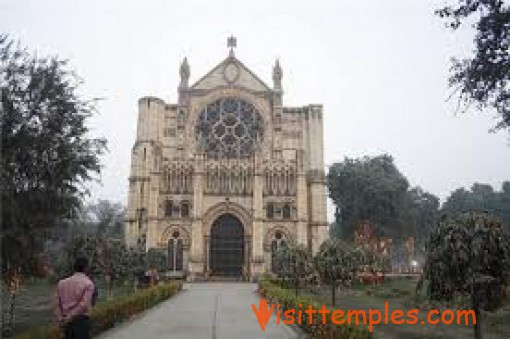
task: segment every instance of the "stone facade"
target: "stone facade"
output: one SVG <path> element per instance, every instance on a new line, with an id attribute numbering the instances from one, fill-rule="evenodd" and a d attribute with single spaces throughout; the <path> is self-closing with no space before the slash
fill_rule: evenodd
<path id="1" fill-rule="evenodd" d="M 326 190 L 323 155 L 323 111 L 321 105 L 309 105 L 298 107 L 284 107 L 282 103 L 283 91 L 281 86 L 282 70 L 277 60 L 273 68 L 273 88 L 269 87 L 236 58 L 232 50 L 228 57 L 193 85 L 189 86 L 190 68 L 186 59 L 181 63 L 180 72 L 181 82 L 178 88 L 178 104 L 171 104 L 154 97 L 140 98 L 136 143 L 133 145 L 127 216 L 125 226 L 126 241 L 129 246 L 140 244 L 148 249 L 159 248 L 169 256 L 169 269 L 197 278 L 210 273 L 215 274 L 214 265 L 221 267 L 222 250 L 225 246 L 212 231 L 223 215 L 234 216 L 227 223 L 237 220 L 242 226 L 242 242 L 236 255 L 241 257 L 243 273 L 255 277 L 271 268 L 271 252 L 282 243 L 295 243 L 303 245 L 315 253 L 327 235 L 326 204 Z M 231 234 L 225 231 L 220 236 L 226 238 Z"/>

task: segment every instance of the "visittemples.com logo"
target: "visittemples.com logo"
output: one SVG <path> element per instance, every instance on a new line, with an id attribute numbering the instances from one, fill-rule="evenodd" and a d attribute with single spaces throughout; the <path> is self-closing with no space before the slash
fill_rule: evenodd
<path id="1" fill-rule="evenodd" d="M 367 325 L 370 332 L 372 332 L 375 325 L 390 324 L 398 325 L 433 324 L 431 325 L 444 324 L 449 325 L 454 323 L 468 326 L 476 324 L 476 316 L 474 310 L 441 310 L 433 309 L 428 311 L 423 315 L 426 317 L 420 317 L 419 309 L 412 309 L 405 311 L 399 309 L 390 311 L 388 302 L 385 302 L 383 311 L 377 309 L 359 310 L 354 310 L 328 309 L 325 304 L 317 310 L 312 304 L 307 307 L 300 304 L 298 309 L 282 309 L 281 304 L 269 304 L 266 299 L 261 299 L 259 303 L 258 310 L 255 304 L 250 304 L 262 331 L 264 331 L 272 315 L 276 315 L 276 324 L 292 325 L 294 324 L 301 325 L 307 323 L 311 325 L 318 321 L 325 325 L 329 322 L 335 325 L 349 324 L 354 324 L 358 325 L 362 324 Z"/>

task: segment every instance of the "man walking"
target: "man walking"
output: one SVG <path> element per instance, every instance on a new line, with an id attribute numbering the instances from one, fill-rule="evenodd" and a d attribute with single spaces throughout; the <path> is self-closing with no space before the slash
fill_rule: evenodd
<path id="1" fill-rule="evenodd" d="M 94 284 L 85 273 L 87 273 L 89 264 L 87 259 L 83 257 L 78 257 L 74 264 L 74 274 L 67 278 L 60 280 L 57 285 L 55 308 L 55 312 L 58 320 L 64 332 L 66 339 L 90 339 L 90 325 L 89 311 L 91 306 L 92 298 L 94 291 Z"/>

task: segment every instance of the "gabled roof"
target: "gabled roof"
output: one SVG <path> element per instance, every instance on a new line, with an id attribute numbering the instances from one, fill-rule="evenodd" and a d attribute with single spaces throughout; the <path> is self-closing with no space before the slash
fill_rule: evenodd
<path id="1" fill-rule="evenodd" d="M 246 88 L 253 91 L 261 92 L 270 91 L 271 89 L 240 61 L 233 56 L 229 56 L 200 79 L 196 83 L 191 86 L 191 89 L 206 90 L 224 86 L 238 86 Z M 226 76 L 224 71 L 227 66 L 235 71 L 230 73 L 231 77 Z"/>

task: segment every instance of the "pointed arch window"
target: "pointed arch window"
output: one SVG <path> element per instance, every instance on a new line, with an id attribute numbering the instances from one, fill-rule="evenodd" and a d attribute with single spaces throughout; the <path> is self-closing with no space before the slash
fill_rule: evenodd
<path id="1" fill-rule="evenodd" d="M 140 208 L 138 211 L 138 226 L 139 230 L 142 230 L 147 225 L 148 221 L 147 212 L 146 208 Z"/>
<path id="2" fill-rule="evenodd" d="M 184 200 L 181 204 L 181 217 L 184 218 L 188 218 L 190 215 L 190 205 L 188 201 Z"/>
<path id="3" fill-rule="evenodd" d="M 272 203 L 268 203 L 267 208 L 267 218 L 270 219 L 274 218 L 274 204 Z"/>
<path id="4" fill-rule="evenodd" d="M 171 238 L 169 239 L 168 246 L 168 269 L 174 272 L 183 270 L 183 240 L 179 231 L 175 230 L 172 234 Z"/>
<path id="5" fill-rule="evenodd" d="M 291 205 L 287 203 L 287 204 L 284 205 L 282 211 L 282 215 L 283 219 L 290 219 L 291 217 L 292 212 Z"/>
<path id="6" fill-rule="evenodd" d="M 167 200 L 165 203 L 165 216 L 172 216 L 173 207 L 173 203 L 172 200 Z"/>

